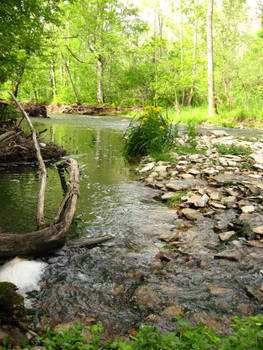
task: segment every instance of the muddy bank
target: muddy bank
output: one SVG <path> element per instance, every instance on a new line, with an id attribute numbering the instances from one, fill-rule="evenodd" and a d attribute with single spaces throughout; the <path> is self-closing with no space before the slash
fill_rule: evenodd
<path id="1" fill-rule="evenodd" d="M 37 161 L 37 158 L 32 139 L 32 135 L 26 135 L 22 129 L 17 128 L 13 122 L 2 121 L 4 122 L 0 122 L 0 162 L 4 163 L 17 162 L 33 162 Z M 46 143 L 39 138 L 40 146 L 42 155 L 44 160 L 58 159 L 66 155 L 66 151 L 61 147 L 52 142 Z"/>
<path id="2" fill-rule="evenodd" d="M 66 114 L 85 115 L 95 115 L 99 116 L 112 115 L 117 115 L 122 113 L 126 111 L 127 112 L 134 110 L 134 108 L 130 107 L 125 108 L 109 106 L 90 105 L 82 104 L 77 104 L 59 105 L 49 104 L 51 105 L 46 105 L 46 106 L 48 113 L 62 113 Z"/>

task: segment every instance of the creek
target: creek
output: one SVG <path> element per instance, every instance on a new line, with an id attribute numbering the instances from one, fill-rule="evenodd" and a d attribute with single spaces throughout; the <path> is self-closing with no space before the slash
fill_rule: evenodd
<path id="1" fill-rule="evenodd" d="M 75 248 L 66 246 L 43 260 L 47 263 L 40 284 L 40 290 L 29 293 L 29 298 L 36 322 L 39 326 L 45 320 L 52 325 L 77 320 L 83 321 L 92 319 L 103 322 L 112 334 L 126 334 L 128 330 L 143 323 L 159 326 L 168 330 L 174 329 L 174 322 L 170 317 L 183 311 L 190 320 L 198 322 L 207 320 L 220 330 L 219 319 L 228 320 L 234 315 L 248 314 L 261 310 L 261 301 L 254 292 L 262 279 L 259 265 L 252 265 L 247 259 L 239 263 L 231 261 L 215 260 L 209 252 L 217 250 L 218 243 L 212 232 L 213 222 L 208 218 L 199 225 L 206 243 L 192 248 L 191 254 L 183 251 L 161 253 L 165 244 L 156 237 L 165 232 L 175 230 L 181 222 L 174 211 L 163 204 L 153 199 L 157 192 L 136 181 L 133 172 L 122 157 L 123 132 L 130 122 L 127 118 L 111 117 L 53 115 L 49 120 L 33 119 L 35 127 L 39 130 L 47 129 L 46 141 L 51 140 L 64 147 L 70 156 L 78 160 L 80 171 L 80 196 L 74 221 L 68 234 L 68 239 L 98 236 L 108 234 L 114 238 L 100 245 L 89 248 Z M 29 232 L 36 228 L 36 209 L 39 184 L 39 171 L 35 168 L 14 167 L 1 170 L 0 185 L 0 232 Z M 63 196 L 63 191 L 56 167 L 50 166 L 48 170 L 48 177 L 45 208 L 47 222 L 52 219 Z M 228 219 L 232 214 L 230 209 L 224 220 Z"/>

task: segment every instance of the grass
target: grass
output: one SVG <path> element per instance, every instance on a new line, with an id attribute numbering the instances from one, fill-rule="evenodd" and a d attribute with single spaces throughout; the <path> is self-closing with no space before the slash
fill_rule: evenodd
<path id="1" fill-rule="evenodd" d="M 67 350 L 96 350 L 100 349 L 108 350 L 112 349 L 119 350 L 196 350 L 255 350 L 263 349 L 263 315 L 258 316 L 251 316 L 247 318 L 242 318 L 234 317 L 234 322 L 232 325 L 232 333 L 220 336 L 216 334 L 215 330 L 207 327 L 201 323 L 196 327 L 194 327 L 180 316 L 174 318 L 175 324 L 175 330 L 171 332 L 163 332 L 157 328 L 147 326 L 141 327 L 138 331 L 134 330 L 130 336 L 129 340 L 120 338 L 116 339 L 110 339 L 104 335 L 104 330 L 101 324 L 88 327 L 90 334 L 89 340 L 82 336 L 82 326 L 76 322 L 75 327 L 68 330 L 62 330 L 60 334 L 48 329 L 44 337 L 36 337 L 33 346 L 43 346 L 48 350 L 64 349 Z M 6 344 L 4 344 L 3 350 L 8 350 Z M 29 344 L 26 348 L 30 348 Z"/>
<path id="2" fill-rule="evenodd" d="M 214 144 L 214 145 L 219 153 L 223 155 L 232 155 L 243 156 L 247 156 L 253 153 L 253 151 L 250 147 L 238 146 L 234 144 L 229 145 L 221 144 Z"/>
<path id="3" fill-rule="evenodd" d="M 171 198 L 167 201 L 168 206 L 172 208 L 177 206 L 181 201 L 182 197 L 186 195 L 187 193 L 187 191 L 182 190 L 177 193 Z"/>

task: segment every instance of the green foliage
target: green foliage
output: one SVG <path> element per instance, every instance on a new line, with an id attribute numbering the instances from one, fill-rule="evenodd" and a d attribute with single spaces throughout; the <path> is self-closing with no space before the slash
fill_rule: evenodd
<path id="1" fill-rule="evenodd" d="M 219 153 L 225 155 L 236 155 L 247 156 L 254 152 L 253 151 L 250 147 L 238 146 L 234 144 L 229 145 L 221 144 L 214 144 L 214 145 Z"/>
<path id="2" fill-rule="evenodd" d="M 103 328 L 101 325 L 89 327 L 92 334 L 91 338 L 88 343 L 82 335 L 82 328 L 80 324 L 76 323 L 75 328 L 64 330 L 60 333 L 56 333 L 52 331 L 48 330 L 46 336 L 37 338 L 37 343 L 43 345 L 48 350 L 56 350 L 60 349 L 75 350 L 90 350 L 101 349 L 108 350 L 112 349 L 119 350 L 206 350 L 249 350 L 261 350 L 263 347 L 263 315 L 244 318 L 234 317 L 234 324 L 232 324 L 233 332 L 219 337 L 214 330 L 201 323 L 197 327 L 193 327 L 190 323 L 180 317 L 176 319 L 177 323 L 173 332 L 161 332 L 161 330 L 153 327 L 145 326 L 140 328 L 135 336 L 131 336 L 131 340 L 127 341 L 120 339 L 107 341 L 103 340 Z"/>
<path id="3" fill-rule="evenodd" d="M 187 191 L 185 191 L 181 190 L 183 191 L 178 191 L 173 197 L 168 200 L 168 202 L 167 202 L 169 207 L 174 207 L 181 201 L 182 197 L 186 195 Z"/>
<path id="4" fill-rule="evenodd" d="M 124 155 L 129 158 L 131 157 L 142 156 L 148 155 L 154 153 L 160 153 L 171 148 L 173 146 L 175 138 L 178 134 L 177 128 L 173 126 L 167 116 L 161 113 L 162 108 L 160 107 L 156 108 L 152 106 L 146 106 L 142 116 L 139 117 L 138 120 L 132 120 L 124 136 L 125 142 L 124 151 Z"/>

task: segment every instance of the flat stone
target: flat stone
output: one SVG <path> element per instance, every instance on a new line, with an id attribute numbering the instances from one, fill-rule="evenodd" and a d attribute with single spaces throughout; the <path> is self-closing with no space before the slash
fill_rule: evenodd
<path id="1" fill-rule="evenodd" d="M 242 213 L 248 214 L 249 213 L 253 213 L 255 211 L 255 207 L 253 205 L 249 205 L 247 206 L 241 207 Z"/>
<path id="2" fill-rule="evenodd" d="M 199 179 L 185 179 L 187 180 L 183 180 L 171 181 L 166 184 L 166 187 L 174 191 L 178 191 L 183 190 L 196 188 L 198 186 L 204 186 L 205 184 L 205 182 Z"/>
<path id="3" fill-rule="evenodd" d="M 162 201 L 163 200 L 168 200 L 174 197 L 175 195 L 175 193 L 173 192 L 167 192 L 165 193 L 161 196 Z"/>
<path id="4" fill-rule="evenodd" d="M 153 162 L 146 164 L 143 168 L 139 170 L 139 173 L 145 173 L 153 169 L 155 165 L 155 163 Z"/>
<path id="5" fill-rule="evenodd" d="M 228 231 L 226 232 L 220 233 L 219 236 L 221 241 L 228 241 L 231 237 L 235 235 L 237 233 L 234 231 Z"/>
<path id="6" fill-rule="evenodd" d="M 203 196 L 194 194 L 195 195 L 193 195 L 189 198 L 188 199 L 188 203 L 192 204 L 196 207 L 203 207 L 201 208 L 205 207 L 209 199 L 209 198 L 205 193 Z"/>
<path id="7" fill-rule="evenodd" d="M 208 175 L 214 176 L 215 175 L 219 173 L 219 170 L 217 170 L 213 168 L 205 168 L 204 171 L 205 174 Z"/>
<path id="8" fill-rule="evenodd" d="M 179 316 L 180 314 L 184 314 L 184 311 L 181 306 L 177 305 L 173 305 L 166 307 L 163 311 L 161 315 L 164 317 L 168 317 Z"/>
<path id="9" fill-rule="evenodd" d="M 220 137 L 229 136 L 229 134 L 223 130 L 209 130 L 210 135 L 212 135 L 218 138 Z"/>
<path id="10" fill-rule="evenodd" d="M 187 174 L 181 174 L 180 176 L 184 179 L 192 179 L 195 177 L 193 175 L 189 174 L 185 173 Z"/>
<path id="11" fill-rule="evenodd" d="M 259 226 L 254 228 L 253 227 L 253 232 L 255 232 L 257 234 L 263 235 L 263 226 Z"/>
<path id="12" fill-rule="evenodd" d="M 214 208 L 221 209 L 225 209 L 226 208 L 225 205 L 222 204 L 217 202 L 211 201 L 208 203 L 214 207 Z"/>
<path id="13" fill-rule="evenodd" d="M 196 210 L 189 208 L 184 208 L 182 211 L 183 215 L 188 219 L 193 220 L 199 220 L 203 219 L 203 215 L 197 210 Z"/>
<path id="14" fill-rule="evenodd" d="M 252 153 L 254 154 L 250 154 L 250 156 L 256 163 L 263 164 L 263 153 Z"/>
<path id="15" fill-rule="evenodd" d="M 199 175 L 200 173 L 200 171 L 194 168 L 192 168 L 188 170 L 189 173 L 193 175 Z"/>
<path id="16" fill-rule="evenodd" d="M 212 200 L 218 201 L 219 200 L 222 198 L 222 193 L 218 191 L 211 191 L 213 192 L 209 192 L 208 194 Z"/>
<path id="17" fill-rule="evenodd" d="M 167 167 L 169 166 L 165 165 L 161 165 L 156 167 L 155 166 L 154 171 L 158 173 L 159 176 L 164 177 L 167 175 Z"/>
<path id="18" fill-rule="evenodd" d="M 224 259 L 235 261 L 239 261 L 240 257 L 241 257 L 239 252 L 237 250 L 233 249 L 234 250 L 225 250 L 213 256 L 215 257 L 213 258 Z"/>
<path id="19" fill-rule="evenodd" d="M 158 236 L 158 239 L 163 240 L 161 241 L 169 242 L 174 240 L 177 239 L 178 235 L 177 232 L 171 231 L 167 231 L 169 232 L 165 232 Z"/>

